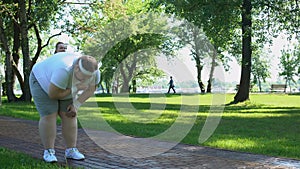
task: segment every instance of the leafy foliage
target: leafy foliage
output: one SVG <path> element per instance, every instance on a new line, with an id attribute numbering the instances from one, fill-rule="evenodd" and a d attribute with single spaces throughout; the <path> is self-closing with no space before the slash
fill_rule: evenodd
<path id="1" fill-rule="evenodd" d="M 130 79 L 143 78 L 147 77 L 140 74 L 145 73 L 151 73 L 154 77 L 163 75 L 156 67 L 154 56 L 160 52 L 166 54 L 167 56 L 171 56 L 174 48 L 178 46 L 169 35 L 170 29 L 167 18 L 163 16 L 148 13 L 146 6 L 147 6 L 148 2 L 135 0 L 127 1 L 120 1 L 95 2 L 83 7 L 85 10 L 83 14 L 79 15 L 81 9 L 75 9 L 71 12 L 75 22 L 73 25 L 80 35 L 82 46 L 84 53 L 97 57 L 100 62 L 101 59 L 102 65 L 101 69 L 102 79 L 108 89 L 112 83 L 114 74 L 120 74 L 115 76 L 122 79 L 114 79 L 121 83 L 122 91 L 128 90 Z"/>
<path id="2" fill-rule="evenodd" d="M 55 36 L 47 36 L 48 40 L 44 45 L 40 34 L 45 33 L 49 34 L 50 27 L 52 27 L 56 20 L 56 12 L 61 9 L 61 4 L 65 1 L 61 0 L 56 0 L 48 1 L 44 0 L 38 1 L 33 0 L 29 1 L 19 1 L 8 0 L 0 2 L 0 9 L 1 13 L 0 26 L 1 33 L 0 44 L 1 50 L 3 50 L 5 54 L 5 67 L 6 65 L 5 78 L 6 81 L 4 90 L 6 91 L 9 101 L 14 101 L 21 100 L 30 101 L 31 99 L 29 87 L 29 76 L 32 66 L 35 64 L 41 53 L 42 49 L 48 45 L 51 38 Z M 17 77 L 22 90 L 22 96 L 18 99 L 14 93 L 13 88 Z M 21 70 L 19 65 L 21 57 L 23 62 L 23 67 Z"/>
<path id="3" fill-rule="evenodd" d="M 261 87 L 262 82 L 266 82 L 266 79 L 270 77 L 270 59 L 268 59 L 267 54 L 258 49 L 253 51 L 252 64 L 251 72 L 253 77 L 252 80 L 253 83 L 258 85 L 260 90 L 261 92 L 262 90 L 262 85 Z"/>
<path id="4" fill-rule="evenodd" d="M 287 83 L 290 87 L 291 86 L 291 82 L 296 83 L 296 80 L 293 78 L 298 77 L 299 79 L 300 59 L 300 45 L 294 47 L 294 50 L 288 49 L 284 49 L 280 52 L 282 52 L 282 55 L 280 59 L 280 65 L 281 71 L 278 75 L 283 76 L 286 81 L 286 85 Z"/>
<path id="5" fill-rule="evenodd" d="M 291 39 L 294 36 L 299 37 L 299 30 L 300 24 L 299 19 L 300 13 L 298 1 L 280 0 L 227 0 L 212 1 L 200 0 L 187 0 L 183 1 L 177 0 L 152 0 L 152 6 L 162 8 L 169 13 L 173 13 L 184 18 L 203 29 L 206 35 L 217 50 L 222 52 L 226 51 L 239 59 L 242 53 L 242 65 L 241 87 L 235 98 L 237 102 L 249 99 L 249 91 L 245 89 L 249 86 L 251 66 L 251 60 L 252 45 L 251 38 L 255 39 L 258 46 L 262 47 L 267 42 L 271 42 L 272 37 L 276 37 L 282 31 L 286 32 Z M 244 89 L 246 91 L 240 91 Z"/>

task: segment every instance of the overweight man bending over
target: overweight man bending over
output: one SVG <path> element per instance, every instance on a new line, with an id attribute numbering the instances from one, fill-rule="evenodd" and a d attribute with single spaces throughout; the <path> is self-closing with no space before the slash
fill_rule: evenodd
<path id="1" fill-rule="evenodd" d="M 44 149 L 43 159 L 47 162 L 56 162 L 57 160 L 55 153 L 54 147 L 56 135 L 56 124 L 57 116 L 60 116 L 62 123 L 62 133 L 66 146 L 65 156 L 70 159 L 81 160 L 85 158 L 83 154 L 79 152 L 76 147 L 77 137 L 77 113 L 80 106 L 83 103 L 94 94 L 96 87 L 100 80 L 100 73 L 98 69 L 98 64 L 95 58 L 86 55 L 80 56 L 70 53 L 63 52 L 55 54 L 48 58 L 34 65 L 30 77 L 30 88 L 33 99 L 40 116 L 39 125 L 39 132 L 45 151 Z M 80 94 L 77 93 L 81 90 Z"/>

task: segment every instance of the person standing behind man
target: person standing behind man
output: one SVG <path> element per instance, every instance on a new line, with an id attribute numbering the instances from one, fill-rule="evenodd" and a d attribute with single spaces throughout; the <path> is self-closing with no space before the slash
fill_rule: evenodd
<path id="1" fill-rule="evenodd" d="M 63 42 L 60 42 L 56 43 L 54 54 L 61 52 L 66 52 L 67 47 L 66 46 Z"/>
<path id="2" fill-rule="evenodd" d="M 66 144 L 65 157 L 69 159 L 82 160 L 86 157 L 81 153 L 80 153 L 76 147 L 77 137 L 77 115 L 79 107 L 89 98 L 93 95 L 100 80 L 100 72 L 98 68 L 98 64 L 95 58 L 87 55 L 80 56 L 66 52 L 62 52 L 53 55 L 45 60 L 35 64 L 30 75 L 30 89 L 36 108 L 40 114 L 39 125 L 39 132 L 44 148 L 43 160 L 47 162 L 57 162 L 54 147 L 57 128 L 56 127 L 57 116 L 60 116 L 62 123 L 62 135 Z"/>
<path id="3" fill-rule="evenodd" d="M 172 76 L 170 76 L 170 80 L 168 84 L 169 84 L 168 94 L 169 92 L 170 94 L 170 89 L 172 89 L 175 94 L 176 92 L 174 88 L 175 86 L 174 87 L 174 82 L 172 78 Z"/>

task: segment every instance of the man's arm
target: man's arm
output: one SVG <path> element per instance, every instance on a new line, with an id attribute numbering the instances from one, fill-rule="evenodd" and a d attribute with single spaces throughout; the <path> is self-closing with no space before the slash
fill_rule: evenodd
<path id="1" fill-rule="evenodd" d="M 93 96 L 93 95 L 96 90 L 96 85 L 89 85 L 89 87 L 85 90 L 80 95 L 77 100 L 81 103 L 83 103 L 89 98 L 92 96 Z"/>
<path id="2" fill-rule="evenodd" d="M 83 91 L 83 92 L 77 99 L 73 100 L 73 104 L 69 105 L 67 109 L 68 109 L 67 116 L 71 118 L 76 116 L 77 113 L 80 106 L 89 98 L 93 95 L 95 90 L 96 90 L 96 85 L 90 85 L 87 89 Z"/>
<path id="3" fill-rule="evenodd" d="M 62 89 L 58 87 L 51 83 L 49 89 L 49 94 L 48 94 L 51 99 L 61 99 L 71 94 L 71 90 L 70 88 L 64 89 Z"/>

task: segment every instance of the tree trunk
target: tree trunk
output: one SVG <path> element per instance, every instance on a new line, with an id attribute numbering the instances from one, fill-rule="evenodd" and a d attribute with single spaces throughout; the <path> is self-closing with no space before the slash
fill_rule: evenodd
<path id="1" fill-rule="evenodd" d="M 205 88 L 203 83 L 201 79 L 201 74 L 203 67 L 202 65 L 201 67 L 201 65 L 197 63 L 196 68 L 197 66 L 197 79 L 199 87 L 201 91 L 201 93 L 205 93 Z"/>
<path id="2" fill-rule="evenodd" d="M 30 102 L 31 101 L 31 97 L 29 83 L 30 67 L 29 47 L 28 33 L 28 29 L 27 24 L 28 26 L 26 11 L 26 6 L 25 1 L 20 1 L 19 3 L 20 15 L 20 19 L 21 27 L 20 25 L 21 38 L 21 42 L 23 58 L 23 63 L 24 81 L 24 85 L 23 89 L 24 89 L 23 93 L 24 101 Z"/>
<path id="3" fill-rule="evenodd" d="M 128 93 L 130 89 L 129 90 L 130 85 L 129 87 L 129 82 L 130 82 L 133 76 L 134 70 L 136 70 L 137 58 L 136 60 L 137 56 L 135 56 L 131 62 L 132 63 L 126 63 L 128 64 L 121 63 L 120 66 L 120 72 L 123 79 L 123 82 L 120 93 Z M 125 68 L 127 71 L 127 73 L 125 73 Z"/>
<path id="4" fill-rule="evenodd" d="M 2 84 L 2 80 L 1 82 L 2 78 L 0 81 L 0 107 L 2 104 L 2 94 L 1 90 L 2 86 L 1 88 Z"/>
<path id="5" fill-rule="evenodd" d="M 201 56 L 200 50 L 201 51 L 198 41 L 199 32 L 198 29 L 193 29 L 193 37 L 195 44 L 194 49 L 195 51 L 194 56 L 193 56 L 196 63 L 197 73 L 197 79 L 198 85 L 200 89 L 201 93 L 205 93 L 205 88 L 203 83 L 201 79 L 202 78 L 201 75 L 203 67 L 202 62 L 201 64 L 201 59 L 203 59 L 199 56 Z"/>
<path id="6" fill-rule="evenodd" d="M 110 92 L 110 83 L 109 83 L 106 81 L 105 80 L 106 92 L 108 95 Z"/>
<path id="7" fill-rule="evenodd" d="M 18 21 L 19 17 L 19 12 L 16 12 L 14 16 L 13 25 L 13 44 L 12 55 L 13 59 L 12 68 L 12 75 L 11 80 L 12 86 L 15 86 L 16 80 L 16 76 L 18 80 L 21 87 L 22 89 L 22 86 L 23 78 L 18 69 L 19 62 L 20 58 L 19 54 L 20 44 L 20 26 L 17 21 Z M 17 99 L 17 98 L 13 92 L 13 97 L 15 102 Z M 15 3 L 18 3 L 18 1 L 14 0 Z"/>
<path id="8" fill-rule="evenodd" d="M 216 65 L 216 59 L 217 53 L 216 55 L 215 51 L 212 57 L 211 67 L 209 77 L 207 88 L 207 93 L 211 93 L 212 88 L 211 88 L 213 80 L 213 76 Z"/>
<path id="9" fill-rule="evenodd" d="M 259 87 L 259 92 L 262 92 L 261 79 L 258 77 L 257 79 Z"/>
<path id="10" fill-rule="evenodd" d="M 242 11 L 242 68 L 241 73 L 240 86 L 237 93 L 234 98 L 234 103 L 242 102 L 248 100 L 249 100 L 249 90 L 250 84 L 251 64 L 251 54 L 252 56 L 251 42 L 252 30 L 251 25 L 252 27 L 251 18 L 251 8 L 252 10 L 251 0 L 243 0 Z"/>
<path id="11" fill-rule="evenodd" d="M 1 16 L 0 19 L 0 38 L 1 42 L 0 44 L 2 49 L 4 50 L 6 58 L 5 56 L 5 81 L 3 89 L 6 93 L 5 93 L 7 97 L 8 101 L 8 102 L 15 101 L 16 98 L 15 97 L 13 93 L 13 85 L 12 80 L 13 76 L 12 65 L 13 59 L 10 51 L 8 45 L 8 41 L 5 35 L 3 21 Z"/>
<path id="12" fill-rule="evenodd" d="M 103 83 L 100 83 L 100 87 L 102 90 L 103 95 L 105 92 L 104 93 L 104 88 L 102 84 Z"/>
<path id="13" fill-rule="evenodd" d="M 286 93 L 286 91 L 288 84 L 288 77 L 286 77 L 286 79 L 285 84 L 286 88 L 284 88 L 284 93 Z"/>
<path id="14" fill-rule="evenodd" d="M 121 63 L 120 70 L 122 77 L 123 82 L 120 90 L 120 93 L 128 93 L 129 91 L 129 83 L 131 79 L 132 76 L 130 76 L 130 73 L 126 74 L 124 69 L 123 64 L 122 65 Z"/>
<path id="15" fill-rule="evenodd" d="M 135 77 L 132 81 L 132 85 L 133 93 L 136 93 L 137 89 L 136 85 L 136 81 Z"/>

